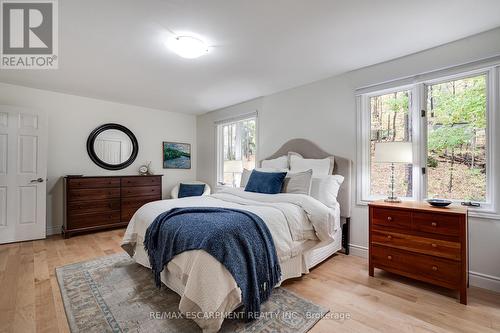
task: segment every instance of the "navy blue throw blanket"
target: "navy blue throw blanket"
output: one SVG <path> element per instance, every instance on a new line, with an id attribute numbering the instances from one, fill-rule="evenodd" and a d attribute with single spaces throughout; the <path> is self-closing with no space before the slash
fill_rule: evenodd
<path id="1" fill-rule="evenodd" d="M 245 308 L 244 313 L 248 320 L 255 319 L 260 313 L 260 305 L 268 299 L 274 286 L 280 281 L 281 272 L 273 240 L 270 231 L 260 217 L 250 212 L 241 210 L 212 207 L 189 207 L 172 209 L 159 215 L 147 229 L 144 242 L 144 247 L 148 254 L 156 285 L 161 288 L 160 273 L 173 257 L 185 251 L 194 250 L 204 250 L 225 266 L 232 275 L 242 292 L 242 301 Z"/>

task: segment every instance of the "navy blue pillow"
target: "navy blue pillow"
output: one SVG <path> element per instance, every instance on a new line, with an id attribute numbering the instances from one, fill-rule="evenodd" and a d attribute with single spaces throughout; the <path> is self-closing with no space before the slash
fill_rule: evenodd
<path id="1" fill-rule="evenodd" d="M 203 193 L 205 189 L 205 184 L 185 184 L 181 183 L 179 187 L 178 196 L 178 198 L 188 197 L 197 196 L 201 196 Z"/>
<path id="2" fill-rule="evenodd" d="M 253 170 L 250 176 L 244 191 L 251 192 L 270 194 L 275 194 L 280 193 L 287 172 L 262 172 Z"/>

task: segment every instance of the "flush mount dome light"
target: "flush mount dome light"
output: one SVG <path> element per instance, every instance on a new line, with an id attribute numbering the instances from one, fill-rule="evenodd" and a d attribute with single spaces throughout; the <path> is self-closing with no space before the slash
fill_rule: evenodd
<path id="1" fill-rule="evenodd" d="M 184 58 L 191 59 L 197 58 L 208 53 L 209 49 L 207 44 L 203 41 L 197 38 L 190 36 L 175 36 L 168 41 L 168 48 L 178 55 Z"/>

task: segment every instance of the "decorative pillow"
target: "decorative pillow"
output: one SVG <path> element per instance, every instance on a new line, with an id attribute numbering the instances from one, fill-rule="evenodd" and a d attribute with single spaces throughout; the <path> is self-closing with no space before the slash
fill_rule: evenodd
<path id="1" fill-rule="evenodd" d="M 312 178 L 312 172 L 313 174 L 312 168 L 308 170 L 303 172 L 295 173 L 291 173 L 289 172 L 285 178 L 281 192 L 283 193 L 287 193 L 304 194 L 308 195 L 310 194 Z"/>
<path id="2" fill-rule="evenodd" d="M 181 183 L 179 186 L 178 198 L 189 197 L 196 196 L 200 196 L 204 193 L 205 189 L 205 184 L 185 184 Z"/>
<path id="3" fill-rule="evenodd" d="M 333 171 L 334 163 L 334 157 L 332 156 L 322 159 L 304 159 L 300 154 L 294 153 L 289 153 L 290 161 L 290 172 L 298 172 L 305 171 L 311 169 L 313 170 L 313 177 L 317 177 L 330 175 Z"/>
<path id="4" fill-rule="evenodd" d="M 311 190 L 310 194 L 311 196 L 324 204 L 329 207 L 333 207 L 337 205 L 337 198 L 340 187 L 344 180 L 344 177 L 340 175 L 327 175 L 329 176 L 317 177 L 312 178 Z"/>
<path id="5" fill-rule="evenodd" d="M 270 194 L 275 194 L 280 193 L 283 183 L 285 177 L 287 173 L 285 172 L 264 172 L 253 170 L 244 191 L 251 192 Z"/>
<path id="6" fill-rule="evenodd" d="M 275 159 L 267 160 L 263 160 L 261 163 L 261 167 L 264 168 L 284 169 L 288 169 L 289 168 L 288 161 L 288 157 L 286 156 L 282 156 Z"/>
<path id="7" fill-rule="evenodd" d="M 252 170 L 244 169 L 242 175 L 240 182 L 240 187 L 246 187 L 247 184 L 250 176 L 252 172 Z M 257 168 L 253 169 L 262 172 L 288 172 L 288 169 L 265 168 L 264 168 Z"/>

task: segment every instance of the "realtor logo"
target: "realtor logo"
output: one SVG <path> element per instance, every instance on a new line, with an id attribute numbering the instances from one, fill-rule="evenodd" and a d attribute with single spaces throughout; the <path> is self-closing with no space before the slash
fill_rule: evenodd
<path id="1" fill-rule="evenodd" d="M 1 17 L 2 21 L 1 28 L 1 59 L 0 68 L 5 69 L 57 69 L 58 65 L 58 38 L 57 34 L 58 30 L 57 19 L 57 0 L 33 0 L 28 2 L 12 0 L 0 0 L 1 6 Z"/>

